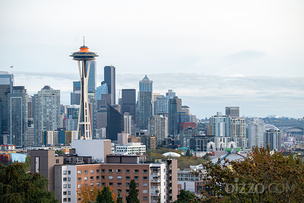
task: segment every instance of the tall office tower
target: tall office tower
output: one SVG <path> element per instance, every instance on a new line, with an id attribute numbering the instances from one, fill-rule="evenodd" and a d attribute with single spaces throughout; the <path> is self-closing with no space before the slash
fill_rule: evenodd
<path id="1" fill-rule="evenodd" d="M 134 89 L 122 89 L 122 99 L 121 110 L 121 114 L 125 114 L 123 113 L 128 112 L 132 117 L 135 122 L 136 114 L 136 90 Z"/>
<path id="2" fill-rule="evenodd" d="M 217 112 L 217 115 L 213 116 L 209 119 L 210 133 L 210 135 L 214 136 L 215 144 L 217 149 L 221 149 L 226 148 L 231 139 L 230 137 L 229 126 L 229 117 L 225 115 L 221 115 L 223 114 L 221 112 Z"/>
<path id="3" fill-rule="evenodd" d="M 29 94 L 27 99 L 28 103 L 28 118 L 30 118 L 28 119 L 33 118 L 33 113 L 32 100 L 32 96 L 30 95 Z"/>
<path id="4" fill-rule="evenodd" d="M 115 67 L 113 66 L 105 66 L 104 69 L 104 83 L 106 83 L 108 88 L 108 94 L 112 95 L 111 96 L 111 103 L 109 104 L 113 105 L 116 104 L 116 95 L 115 97 L 116 91 L 116 82 Z"/>
<path id="5" fill-rule="evenodd" d="M 54 131 L 58 129 L 60 125 L 60 90 L 55 90 L 53 89 L 49 86 L 44 86 L 38 93 L 33 96 L 33 103 L 34 125 L 34 141 L 36 145 L 42 145 L 42 132 L 45 131 Z"/>
<path id="6" fill-rule="evenodd" d="M 167 97 L 166 99 L 164 95 L 161 95 L 157 96 L 155 101 L 154 102 L 154 115 L 159 115 L 169 113 L 167 112 L 168 108 L 168 102 Z"/>
<path id="7" fill-rule="evenodd" d="M 88 47 L 84 45 L 80 47 L 80 51 L 76 52 L 74 52 L 71 56 L 74 60 L 78 61 L 79 74 L 80 76 L 81 88 L 80 107 L 79 112 L 78 127 L 77 131 L 80 138 L 88 139 L 92 139 L 92 131 L 90 117 L 89 101 L 88 94 L 88 81 L 90 73 L 90 62 L 95 60 L 95 57 L 99 57 L 96 53 L 92 52 L 90 52 Z"/>
<path id="8" fill-rule="evenodd" d="M 169 134 L 171 135 L 175 135 L 175 130 L 176 124 L 175 120 L 176 121 L 175 117 L 177 112 L 181 112 L 182 102 L 182 100 L 176 96 L 175 96 L 171 99 L 169 99 L 168 112 L 168 120 Z"/>
<path id="9" fill-rule="evenodd" d="M 1 118 L 0 127 L 0 143 L 2 143 L 3 138 L 4 134 L 5 136 L 7 135 L 9 130 L 8 127 L 9 116 L 8 105 L 8 94 L 13 92 L 14 76 L 13 74 L 8 72 L 2 71 L 0 71 L 0 120 Z"/>
<path id="10" fill-rule="evenodd" d="M 96 88 L 96 96 L 97 100 L 101 100 L 101 95 L 108 94 L 108 88 L 106 83 L 102 82 L 101 85 Z M 109 104 L 111 103 L 106 102 Z"/>
<path id="11" fill-rule="evenodd" d="M 111 139 L 112 141 L 117 140 L 117 134 L 122 132 L 124 129 L 124 120 L 122 115 L 114 108 L 110 105 L 107 105 L 107 120 L 106 133 L 106 137 L 107 139 Z"/>
<path id="12" fill-rule="evenodd" d="M 275 150 L 280 152 L 281 151 L 282 137 L 282 132 L 278 129 L 268 129 L 270 130 L 266 130 L 266 132 L 264 134 L 264 146 L 266 149 L 267 145 L 270 147 L 270 150 Z"/>
<path id="13" fill-rule="evenodd" d="M 167 107 L 166 108 L 166 112 L 169 113 L 169 100 L 175 97 L 176 95 L 175 91 L 174 93 L 172 89 L 169 89 L 168 92 L 167 92 L 165 97 L 166 97 L 167 102 L 166 103 Z"/>
<path id="14" fill-rule="evenodd" d="M 230 126 L 230 136 L 232 140 L 238 146 L 236 147 L 246 148 L 247 146 L 246 129 L 246 121 L 244 117 L 233 117 L 229 116 L 230 122 L 229 120 Z"/>
<path id="15" fill-rule="evenodd" d="M 182 106 L 181 112 L 183 112 L 188 115 L 190 115 L 190 107 L 188 106 Z"/>
<path id="16" fill-rule="evenodd" d="M 80 105 L 80 101 L 81 89 L 81 85 L 80 81 L 73 81 L 73 92 L 70 93 L 70 104 L 73 105 Z"/>
<path id="17" fill-rule="evenodd" d="M 153 81 L 148 78 L 146 74 L 145 77 L 140 81 L 139 82 L 139 88 L 138 111 L 138 124 L 140 129 L 148 129 L 148 122 L 149 120 L 152 116 L 152 99 L 153 85 Z"/>
<path id="18" fill-rule="evenodd" d="M 132 116 L 127 112 L 126 111 L 123 115 L 124 119 L 124 133 L 131 135 L 132 133 Z"/>
<path id="19" fill-rule="evenodd" d="M 257 147 L 264 146 L 264 135 L 263 135 L 265 130 L 265 126 L 264 121 L 258 118 L 254 118 L 254 120 L 249 123 L 248 126 L 248 147 L 251 148 L 254 146 L 259 146 Z"/>
<path id="20" fill-rule="evenodd" d="M 225 110 L 227 116 L 235 117 L 239 117 L 239 107 L 226 107 Z"/>
<path id="21" fill-rule="evenodd" d="M 91 93 L 95 93 L 96 91 L 96 80 L 97 72 L 96 65 L 96 61 L 90 61 L 90 68 L 88 82 L 88 92 Z"/>
<path id="22" fill-rule="evenodd" d="M 159 145 L 161 144 L 162 140 L 166 139 L 168 136 L 168 118 L 161 115 L 155 115 L 149 119 L 149 131 L 150 135 L 156 137 L 156 144 Z"/>
<path id="23" fill-rule="evenodd" d="M 18 147 L 26 147 L 28 146 L 27 142 L 28 138 L 27 139 L 28 119 L 28 100 L 27 102 L 28 96 L 26 90 L 23 86 L 14 86 L 13 88 L 13 92 L 8 94 L 8 100 L 9 122 L 9 144 L 17 145 L 15 146 Z"/>

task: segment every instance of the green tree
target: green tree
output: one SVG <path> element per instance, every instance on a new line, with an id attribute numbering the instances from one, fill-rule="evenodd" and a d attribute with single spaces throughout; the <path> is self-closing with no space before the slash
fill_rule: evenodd
<path id="1" fill-rule="evenodd" d="M 64 151 L 60 150 L 55 150 L 55 154 L 61 155 L 65 154 Z"/>
<path id="2" fill-rule="evenodd" d="M 285 156 L 281 153 L 277 152 L 272 153 L 269 148 L 262 148 L 254 147 L 252 153 L 243 159 L 245 160 L 233 161 L 225 160 L 224 165 L 216 164 L 215 165 L 210 162 L 202 164 L 206 167 L 207 177 L 210 182 L 206 185 L 207 189 L 202 196 L 204 201 L 216 200 L 217 201 L 224 200 L 227 202 L 304 202 L 304 167 L 303 158 L 295 155 L 289 156 Z"/>
<path id="3" fill-rule="evenodd" d="M 195 198 L 196 196 L 192 193 L 186 190 L 181 190 L 179 195 L 177 195 L 177 199 L 178 198 L 174 203 L 185 203 L 192 202 Z"/>
<path id="4" fill-rule="evenodd" d="M 5 203 L 18 203 L 41 202 L 46 203 L 57 202 L 55 198 L 53 193 L 47 190 L 47 179 L 38 173 L 33 174 L 25 172 L 25 164 L 21 163 L 14 163 L 7 166 L 0 165 L 0 202 Z"/>
<path id="5" fill-rule="evenodd" d="M 191 157 L 192 155 L 191 151 L 190 150 L 189 148 L 186 153 L 187 158 L 188 157 Z"/>
<path id="6" fill-rule="evenodd" d="M 117 201 L 116 203 L 123 203 L 123 199 L 120 194 L 120 192 L 118 192 Z"/>
<path id="7" fill-rule="evenodd" d="M 115 201 L 113 200 L 112 193 L 110 190 L 111 189 L 107 186 L 104 186 L 101 192 L 98 189 L 98 192 L 96 200 L 97 203 L 114 203 Z"/>
<path id="8" fill-rule="evenodd" d="M 138 203 L 140 202 L 138 198 L 138 194 L 136 190 L 136 184 L 134 179 L 133 178 L 130 182 L 129 189 L 129 194 L 126 198 L 127 203 Z"/>

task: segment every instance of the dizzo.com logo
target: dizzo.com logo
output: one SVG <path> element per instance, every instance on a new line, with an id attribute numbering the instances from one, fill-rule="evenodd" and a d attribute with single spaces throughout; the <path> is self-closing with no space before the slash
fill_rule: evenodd
<path id="1" fill-rule="evenodd" d="M 271 183 L 266 185 L 261 183 L 239 183 L 237 178 L 236 180 L 235 178 L 235 183 L 233 184 L 226 184 L 225 189 L 225 191 L 229 194 L 233 193 L 254 194 L 261 194 L 265 192 L 274 193 L 278 193 L 291 192 L 295 192 L 295 186 L 294 184 L 282 183 Z"/>

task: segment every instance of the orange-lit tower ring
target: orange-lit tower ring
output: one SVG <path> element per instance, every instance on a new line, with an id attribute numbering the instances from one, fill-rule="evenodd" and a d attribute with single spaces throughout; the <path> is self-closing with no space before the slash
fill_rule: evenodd
<path id="1" fill-rule="evenodd" d="M 73 61 L 74 60 L 78 61 L 78 65 L 80 77 L 81 87 L 80 104 L 78 117 L 78 121 L 77 132 L 80 139 L 92 139 L 92 134 L 90 122 L 90 115 L 88 99 L 88 80 L 90 69 L 90 61 L 95 60 L 95 57 L 99 57 L 96 53 L 92 52 L 90 52 L 88 47 L 84 45 L 80 47 L 80 51 L 72 53 L 71 57 L 73 57 Z"/>

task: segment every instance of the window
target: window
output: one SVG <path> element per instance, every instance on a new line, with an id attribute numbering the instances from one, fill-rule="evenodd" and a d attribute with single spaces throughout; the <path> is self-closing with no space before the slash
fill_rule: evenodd
<path id="1" fill-rule="evenodd" d="M 139 187 L 139 183 L 136 183 L 136 187 Z"/>
<path id="2" fill-rule="evenodd" d="M 100 184 L 103 186 L 105 186 L 105 183 L 103 182 Z"/>
<path id="3" fill-rule="evenodd" d="M 63 202 L 67 202 L 67 198 L 63 198 Z"/>
<path id="4" fill-rule="evenodd" d="M 135 181 L 136 180 L 139 180 L 139 177 L 138 176 L 134 176 Z"/>
<path id="5" fill-rule="evenodd" d="M 113 169 L 108 169 L 108 173 L 112 173 L 113 171 Z"/>
<path id="6" fill-rule="evenodd" d="M 143 192 L 143 194 L 147 194 L 148 192 L 148 190 L 142 190 Z"/>
<path id="7" fill-rule="evenodd" d="M 127 188 L 126 193 L 129 193 L 129 189 L 128 190 Z"/>
<path id="8" fill-rule="evenodd" d="M 113 186 L 113 183 L 111 182 L 110 181 L 109 186 Z"/>
<path id="9" fill-rule="evenodd" d="M 91 186 L 94 186 L 94 183 L 90 183 Z"/>
<path id="10" fill-rule="evenodd" d="M 113 179 L 113 176 L 108 176 L 108 179 L 111 180 Z"/>
<path id="11" fill-rule="evenodd" d="M 67 195 L 67 191 L 63 191 L 63 195 Z"/>
<path id="12" fill-rule="evenodd" d="M 130 180 L 130 176 L 126 176 L 126 180 Z"/>
<path id="13" fill-rule="evenodd" d="M 92 176 L 91 175 L 90 180 L 94 180 L 94 177 Z"/>
<path id="14" fill-rule="evenodd" d="M 116 171 L 117 173 L 121 173 L 121 169 L 117 169 Z"/>
<path id="15" fill-rule="evenodd" d="M 71 195 L 71 191 L 68 191 L 68 195 Z"/>
<path id="16" fill-rule="evenodd" d="M 56 159 L 56 163 L 59 163 L 59 159 Z"/>
<path id="17" fill-rule="evenodd" d="M 123 191 L 121 189 L 117 189 L 117 193 L 121 193 Z"/>
<path id="18" fill-rule="evenodd" d="M 71 181 L 71 177 L 68 177 L 68 181 Z"/>
<path id="19" fill-rule="evenodd" d="M 63 175 L 66 175 L 67 173 L 66 169 L 64 172 L 63 170 Z"/>
<path id="20" fill-rule="evenodd" d="M 68 171 L 68 175 L 71 175 L 71 171 Z"/>
<path id="21" fill-rule="evenodd" d="M 79 170 L 78 169 L 77 174 L 81 174 L 81 171 Z"/>
<path id="22" fill-rule="evenodd" d="M 65 177 L 64 176 L 63 181 L 67 181 L 67 178 Z"/>
<path id="23" fill-rule="evenodd" d="M 148 200 L 148 196 L 143 196 L 143 200 Z"/>
<path id="24" fill-rule="evenodd" d="M 101 169 L 101 172 L 104 173 L 105 173 L 105 169 Z"/>
<path id="25" fill-rule="evenodd" d="M 100 170 L 98 169 L 97 168 L 96 173 L 100 173 Z"/>
<path id="26" fill-rule="evenodd" d="M 100 186 L 100 183 L 98 182 L 97 181 L 96 186 Z"/>
<path id="27" fill-rule="evenodd" d="M 147 176 L 143 176 L 143 180 L 148 180 L 148 177 Z"/>
<path id="28" fill-rule="evenodd" d="M 130 183 L 125 183 L 125 186 L 128 187 L 129 187 Z"/>
<path id="29" fill-rule="evenodd" d="M 67 188 L 67 184 L 63 184 L 63 188 Z"/>
<path id="30" fill-rule="evenodd" d="M 130 173 L 130 171 L 131 170 L 127 169 L 126 168 L 125 173 Z"/>
<path id="31" fill-rule="evenodd" d="M 105 178 L 105 176 L 101 176 L 101 179 L 104 180 Z"/>
<path id="32" fill-rule="evenodd" d="M 118 181 L 117 186 L 122 186 L 122 184 L 123 183 L 119 182 Z"/>
<path id="33" fill-rule="evenodd" d="M 94 170 L 90 170 L 90 173 L 93 174 L 94 172 Z"/>
<path id="34" fill-rule="evenodd" d="M 122 176 L 117 176 L 117 180 L 121 180 L 122 178 Z"/>
<path id="35" fill-rule="evenodd" d="M 88 179 L 88 177 L 84 177 L 84 181 L 87 181 Z"/>
<path id="36" fill-rule="evenodd" d="M 139 173 L 139 171 L 140 170 L 136 169 L 135 168 L 134 173 Z"/>
<path id="37" fill-rule="evenodd" d="M 78 184 L 77 188 L 81 188 L 81 184 Z"/>
<path id="38" fill-rule="evenodd" d="M 68 202 L 71 202 L 71 198 L 68 198 Z"/>
<path id="39" fill-rule="evenodd" d="M 81 177 L 80 178 L 79 176 L 78 181 L 81 181 Z"/>
<path id="40" fill-rule="evenodd" d="M 71 184 L 68 184 L 68 188 L 71 188 Z"/>
<path id="41" fill-rule="evenodd" d="M 81 201 L 81 198 L 78 198 L 78 201 Z"/>
<path id="42" fill-rule="evenodd" d="M 144 168 L 143 173 L 148 173 L 148 171 L 149 170 L 145 169 Z"/>
<path id="43" fill-rule="evenodd" d="M 148 187 L 148 183 L 143 183 L 143 187 Z"/>
<path id="44" fill-rule="evenodd" d="M 88 170 L 84 170 L 84 174 L 87 174 L 88 172 Z"/>
<path id="45" fill-rule="evenodd" d="M 100 178 L 100 176 L 96 176 L 96 180 L 99 180 Z"/>

